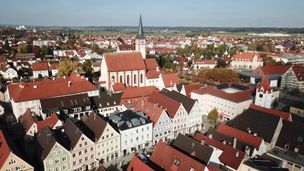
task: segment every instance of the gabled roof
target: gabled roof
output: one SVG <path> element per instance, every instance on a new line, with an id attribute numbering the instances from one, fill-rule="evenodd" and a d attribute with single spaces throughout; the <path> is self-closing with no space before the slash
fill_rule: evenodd
<path id="1" fill-rule="evenodd" d="M 259 149 L 261 144 L 263 140 L 261 137 L 255 136 L 244 131 L 239 130 L 232 127 L 228 126 L 224 124 L 220 124 L 216 129 L 216 131 L 223 134 L 227 136 L 234 137 L 241 141 L 249 144 L 254 146 L 257 149 Z"/>
<path id="2" fill-rule="evenodd" d="M 267 76 L 263 76 L 263 77 L 259 86 L 257 86 L 257 91 L 265 93 L 268 92 L 272 91 L 272 88 L 270 87 L 269 80 Z"/>
<path id="3" fill-rule="evenodd" d="M 36 63 L 32 64 L 32 70 L 35 71 L 41 71 L 48 70 L 49 69 L 48 64 L 47 62 L 39 62 L 41 63 Z"/>
<path id="4" fill-rule="evenodd" d="M 238 52 L 240 53 L 236 53 L 232 58 L 232 60 L 237 61 L 253 61 L 254 56 L 257 56 L 257 61 L 263 61 L 262 57 L 259 57 L 261 56 L 257 53 L 253 52 Z"/>
<path id="5" fill-rule="evenodd" d="M 173 86 L 178 84 L 179 82 L 178 74 L 176 73 L 163 73 L 161 74 L 164 84 L 164 85 L 166 88 L 170 87 L 174 87 Z"/>
<path id="6" fill-rule="evenodd" d="M 8 158 L 10 153 L 10 151 L 11 151 L 9 146 L 3 133 L 1 129 L 0 132 L 0 143 L 1 141 L 0 146 L 0 167 L 1 169 Z"/>
<path id="7" fill-rule="evenodd" d="M 186 155 L 172 147 L 160 141 L 156 146 L 151 156 L 151 161 L 152 161 L 166 170 L 183 171 L 189 170 L 192 168 L 198 171 L 204 170 L 206 166 L 187 155 Z"/>
<path id="8" fill-rule="evenodd" d="M 219 157 L 220 162 L 229 166 L 237 170 L 242 162 L 245 156 L 245 153 L 239 150 L 233 148 L 229 146 L 210 138 L 198 132 L 195 132 L 194 139 L 204 144 L 206 144 L 210 146 L 212 146 L 223 151 Z"/>
<path id="9" fill-rule="evenodd" d="M 148 101 L 152 103 L 156 104 L 165 110 L 171 118 L 174 118 L 176 113 L 178 110 L 181 104 L 181 103 L 178 102 L 160 93 L 156 92 L 155 92 L 149 97 Z"/>
<path id="10" fill-rule="evenodd" d="M 141 100 L 143 101 L 140 101 L 135 105 L 134 110 L 142 112 L 146 114 L 153 123 L 155 125 L 158 121 L 160 117 L 164 110 L 156 105 L 156 104 L 151 103 L 147 101 Z"/>
<path id="11" fill-rule="evenodd" d="M 296 74 L 296 76 L 299 82 L 300 81 L 304 81 L 304 67 L 300 66 L 295 66 L 291 68 L 293 69 L 295 76 Z"/>
<path id="12" fill-rule="evenodd" d="M 172 146 L 177 148 L 181 151 L 185 153 L 185 154 L 194 158 L 198 160 L 206 165 L 208 164 L 214 149 L 197 141 L 185 135 L 179 134 L 178 134 L 177 138 L 173 141 Z"/>
<path id="13" fill-rule="evenodd" d="M 197 84 L 194 84 L 190 85 L 184 85 L 185 91 L 186 92 L 186 96 L 190 96 L 190 93 L 195 90 L 199 89 L 199 88 L 202 86 Z"/>
<path id="14" fill-rule="evenodd" d="M 149 79 L 154 79 L 159 78 L 160 74 L 160 71 L 152 70 L 148 70 L 146 73 L 146 78 Z"/>
<path id="15" fill-rule="evenodd" d="M 302 123 L 283 121 L 283 127 L 282 127 L 277 141 L 275 145 L 285 150 L 295 152 L 295 148 L 299 149 L 298 150 L 298 154 L 304 155 L 304 137 L 303 133 L 304 127 L 303 123 Z"/>
<path id="16" fill-rule="evenodd" d="M 60 109 L 71 109 L 75 107 L 82 107 L 89 106 L 91 105 L 90 100 L 87 93 L 85 93 L 83 94 L 68 95 L 66 96 L 58 97 L 43 99 L 40 100 L 41 102 L 42 111 L 46 112 L 44 111 L 50 110 L 55 108 L 59 110 Z"/>
<path id="17" fill-rule="evenodd" d="M 147 70 L 157 70 L 155 69 L 159 68 L 159 66 L 156 60 L 154 59 L 156 58 L 147 58 L 149 59 L 144 59 L 144 60 Z"/>
<path id="18" fill-rule="evenodd" d="M 127 86 L 123 83 L 119 83 L 121 82 L 117 83 L 113 83 L 115 84 L 112 86 L 114 92 L 118 92 L 123 91 L 126 87 Z"/>
<path id="19" fill-rule="evenodd" d="M 189 114 L 193 107 L 196 101 L 196 100 L 193 99 L 175 91 L 174 90 L 170 91 L 166 89 L 163 89 L 159 92 L 162 94 L 180 103 L 182 103 L 188 113 Z"/>
<path id="20" fill-rule="evenodd" d="M 19 118 L 19 121 L 22 125 L 25 130 L 26 134 L 32 126 L 34 124 L 35 124 L 36 121 L 30 110 L 31 109 L 27 109 L 25 113 Z"/>
<path id="21" fill-rule="evenodd" d="M 96 87 L 84 78 L 80 77 L 79 75 L 75 76 L 76 75 L 71 75 L 70 77 L 66 79 L 62 78 L 58 78 L 54 80 L 43 80 L 25 83 L 12 83 L 8 85 L 8 89 L 10 97 L 16 102 L 20 102 L 25 101 L 43 99 L 48 98 L 68 95 L 80 93 L 85 93 L 88 91 L 93 91 L 98 90 Z"/>
<path id="22" fill-rule="evenodd" d="M 251 105 L 246 111 L 236 117 L 231 121 L 227 124 L 230 126 L 245 132 L 251 132 L 252 134 L 256 133 L 256 134 L 264 139 L 264 141 L 269 143 L 271 142 L 273 137 L 276 132 L 276 129 L 279 123 L 280 119 L 280 117 L 276 115 L 269 113 L 274 110 L 269 109 L 265 110 L 266 108 L 261 110 L 259 109 L 263 108 L 255 105 Z"/>
<path id="23" fill-rule="evenodd" d="M 254 72 L 258 72 L 256 71 L 261 70 L 264 75 L 272 75 L 274 74 L 278 75 L 282 75 L 292 66 L 286 65 L 278 65 L 266 64 L 268 65 L 258 67 Z"/>
<path id="24" fill-rule="evenodd" d="M 231 93 L 227 93 L 223 91 L 218 89 L 219 88 L 209 87 L 200 87 L 202 88 L 193 91 L 194 93 L 201 94 L 208 94 L 230 101 L 237 103 L 252 99 L 251 91 L 249 89 L 241 92 Z"/>
<path id="25" fill-rule="evenodd" d="M 286 112 L 280 111 L 274 109 L 270 109 L 259 106 L 252 104 L 251 104 L 249 108 L 250 109 L 255 110 L 261 112 L 262 112 L 276 116 L 277 116 L 284 119 L 284 120 L 289 121 L 291 120 L 291 114 Z"/>
<path id="26" fill-rule="evenodd" d="M 83 134 L 73 121 L 69 118 L 67 118 L 64 124 L 64 131 L 70 141 L 70 148 L 68 149 L 73 149 L 78 142 L 82 134 Z"/>
<path id="27" fill-rule="evenodd" d="M 121 97 L 122 101 L 124 99 L 130 99 L 134 98 L 147 97 L 151 95 L 152 93 L 157 91 L 157 88 L 154 86 L 148 86 L 144 87 L 127 87 L 127 88 L 123 90 L 123 93 Z"/>
<path id="28" fill-rule="evenodd" d="M 48 155 L 52 149 L 56 142 L 55 136 L 54 133 L 50 128 L 47 127 L 42 130 L 42 131 L 38 133 L 36 137 L 37 137 L 37 141 L 40 146 L 39 146 L 38 150 L 42 160 L 44 160 Z"/>
<path id="29" fill-rule="evenodd" d="M 105 53 L 104 55 L 104 59 L 105 61 L 109 72 L 127 71 L 140 70 L 146 70 L 146 67 L 144 61 L 140 52 L 121 52 L 117 53 Z"/>
<path id="30" fill-rule="evenodd" d="M 107 122 L 104 120 L 98 115 L 94 112 L 95 113 L 91 113 L 88 117 L 88 118 L 83 121 L 86 126 L 94 133 L 95 141 L 96 143 L 99 140 L 107 125 Z"/>
<path id="31" fill-rule="evenodd" d="M 154 169 L 149 166 L 137 156 L 135 155 L 134 155 L 131 160 L 128 166 L 127 171 L 155 171 Z"/>
<path id="32" fill-rule="evenodd" d="M 37 121 L 37 127 L 39 133 L 43 128 L 47 127 L 54 128 L 54 127 L 59 120 L 57 115 L 58 114 L 54 113 L 52 115 L 44 120 L 40 121 Z"/>
<path id="33" fill-rule="evenodd" d="M 92 102 L 91 102 L 94 108 L 95 109 L 100 108 L 104 108 L 116 106 L 120 105 L 120 104 L 122 93 L 118 93 L 108 94 L 104 92 L 100 92 L 99 96 L 96 96 L 92 97 Z"/>

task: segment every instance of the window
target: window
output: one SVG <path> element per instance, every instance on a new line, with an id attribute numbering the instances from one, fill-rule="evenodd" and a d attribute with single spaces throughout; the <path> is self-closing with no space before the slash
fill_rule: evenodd
<path id="1" fill-rule="evenodd" d="M 133 79 L 134 84 L 137 84 L 136 80 L 138 79 L 136 78 L 137 76 L 138 75 L 134 74 L 134 81 Z"/>
<path id="2" fill-rule="evenodd" d="M 76 165 L 76 161 L 73 161 L 73 165 L 75 166 Z"/>
<path id="3" fill-rule="evenodd" d="M 143 74 L 141 72 L 140 77 L 140 83 L 143 84 Z"/>
<path id="4" fill-rule="evenodd" d="M 123 77 L 124 76 L 120 75 L 120 83 L 124 82 L 123 81 Z"/>
<path id="5" fill-rule="evenodd" d="M 83 154 L 81 153 L 83 152 L 79 151 L 79 155 Z"/>
<path id="6" fill-rule="evenodd" d="M 131 76 L 127 75 L 127 83 L 129 86 L 130 82 L 130 77 Z"/>
<path id="7" fill-rule="evenodd" d="M 82 159 L 79 159 L 79 163 L 83 162 L 82 161 Z"/>

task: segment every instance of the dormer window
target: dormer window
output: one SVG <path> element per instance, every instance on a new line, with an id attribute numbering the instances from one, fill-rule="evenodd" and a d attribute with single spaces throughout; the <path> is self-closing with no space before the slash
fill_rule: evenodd
<path id="1" fill-rule="evenodd" d="M 284 148 L 288 150 L 289 149 L 289 145 L 287 144 L 285 144 Z"/>
<path id="2" fill-rule="evenodd" d="M 179 166 L 180 162 L 180 160 L 176 159 L 175 159 L 173 164 L 177 166 Z"/>

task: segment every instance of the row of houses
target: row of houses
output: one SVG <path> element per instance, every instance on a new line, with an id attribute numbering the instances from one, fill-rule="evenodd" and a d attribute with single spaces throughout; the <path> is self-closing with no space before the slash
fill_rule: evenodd
<path id="1" fill-rule="evenodd" d="M 303 145 L 301 141 L 302 137 L 300 127 L 303 128 L 302 124 L 292 121 L 291 114 L 254 105 L 250 105 L 249 109 L 226 124 L 220 124 L 213 130 L 209 130 L 205 135 L 197 131 L 194 135 L 185 135 L 179 134 L 169 145 L 163 142 L 159 142 L 150 156 L 141 153 L 133 157 L 128 167 L 128 171 L 147 170 L 238 170 L 273 170 L 277 169 L 284 170 L 303 170 Z M 166 151 L 166 155 L 162 154 Z"/>

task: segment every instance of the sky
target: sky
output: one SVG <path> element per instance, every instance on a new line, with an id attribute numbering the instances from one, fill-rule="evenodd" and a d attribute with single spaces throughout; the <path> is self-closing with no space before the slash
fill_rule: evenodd
<path id="1" fill-rule="evenodd" d="M 304 27 L 304 0 L 0 0 L 1 9 L 0 12 L 0 24 L 15 24 L 49 26 L 134 26 L 138 25 L 139 14 L 142 14 L 144 26 L 186 26 L 209 27 Z"/>

